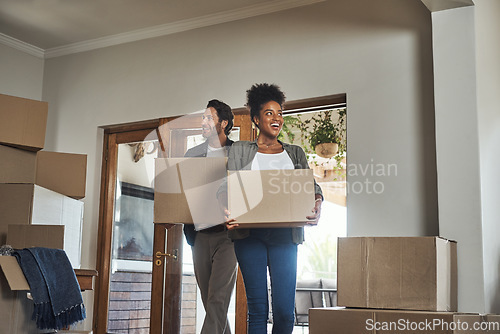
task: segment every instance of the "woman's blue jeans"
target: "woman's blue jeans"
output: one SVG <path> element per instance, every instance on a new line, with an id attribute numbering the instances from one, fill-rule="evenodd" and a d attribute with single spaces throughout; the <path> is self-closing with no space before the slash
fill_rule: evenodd
<path id="1" fill-rule="evenodd" d="M 297 245 L 291 242 L 273 242 L 271 235 L 264 233 L 256 233 L 244 239 L 234 240 L 234 248 L 244 281 L 247 298 L 248 310 L 248 334 L 267 334 L 267 324 L 269 309 L 267 283 L 267 268 L 269 268 L 269 274 L 271 281 L 271 293 L 273 320 L 273 334 L 287 334 L 292 333 L 294 325 L 295 296 L 297 264 Z"/>

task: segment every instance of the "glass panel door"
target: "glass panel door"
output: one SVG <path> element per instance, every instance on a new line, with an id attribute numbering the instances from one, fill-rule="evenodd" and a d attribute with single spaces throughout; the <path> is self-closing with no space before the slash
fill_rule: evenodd
<path id="1" fill-rule="evenodd" d="M 149 333 L 151 301 L 151 287 L 153 252 L 153 216 L 154 192 L 153 188 L 154 166 L 154 160 L 158 155 L 158 140 L 118 144 L 118 151 L 115 200 L 112 234 L 111 261 L 108 315 L 108 333 Z"/>

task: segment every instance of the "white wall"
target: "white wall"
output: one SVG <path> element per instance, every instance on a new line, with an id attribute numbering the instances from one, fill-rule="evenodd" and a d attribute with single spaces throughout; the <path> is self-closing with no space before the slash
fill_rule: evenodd
<path id="1" fill-rule="evenodd" d="M 500 194 L 500 175 L 498 171 L 500 164 L 500 60 L 500 41 L 499 37 L 500 27 L 500 2 L 489 0 L 474 0 L 475 5 L 477 76 L 477 101 L 479 136 L 479 146 L 481 173 L 481 192 L 484 261 L 485 311 L 500 314 L 500 243 L 498 239 L 500 232 L 500 208 L 499 204 Z"/>
<path id="2" fill-rule="evenodd" d="M 43 98 L 49 102 L 49 119 L 46 146 L 54 150 L 88 154 L 88 176 L 83 237 L 82 267 L 94 268 L 96 261 L 99 191 L 102 148 L 102 135 L 98 126 L 183 114 L 201 109 L 209 99 L 220 98 L 236 108 L 244 105 L 245 91 L 255 82 L 275 82 L 281 86 L 290 100 L 347 92 L 349 163 L 368 169 L 368 175 L 349 176 L 350 184 L 380 181 L 384 186 L 382 194 L 367 193 L 370 189 L 348 195 L 348 235 L 432 236 L 438 233 L 434 135 L 431 15 L 420 1 L 386 0 L 382 2 L 367 0 L 338 0 L 158 38 L 46 60 Z M 397 176 L 371 175 L 372 166 L 378 170 L 390 164 L 397 164 Z M 92 310 L 91 297 L 86 297 L 87 307 Z"/>
<path id="3" fill-rule="evenodd" d="M 36 57 L 2 44 L 0 44 L 0 93 L 10 95 L 37 100 L 42 100 L 42 90 L 44 63 L 44 59 Z"/>
<path id="4" fill-rule="evenodd" d="M 436 135 L 439 217 L 439 234 L 458 241 L 458 299 L 460 312 L 484 312 L 483 246 L 482 241 L 480 172 L 479 167 L 479 144 L 477 114 L 475 55 L 474 6 L 440 11 L 432 13 L 433 27 Z"/>

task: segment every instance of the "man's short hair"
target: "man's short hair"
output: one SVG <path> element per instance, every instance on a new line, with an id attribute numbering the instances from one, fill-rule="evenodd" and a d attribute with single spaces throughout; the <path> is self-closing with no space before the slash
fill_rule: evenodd
<path id="1" fill-rule="evenodd" d="M 225 135 L 227 136 L 231 133 L 230 132 L 233 127 L 234 120 L 234 116 L 233 114 L 230 106 L 219 100 L 214 99 L 209 101 L 206 108 L 210 108 L 211 107 L 215 109 L 220 123 L 223 119 L 227 121 L 227 125 L 224 130 Z"/>

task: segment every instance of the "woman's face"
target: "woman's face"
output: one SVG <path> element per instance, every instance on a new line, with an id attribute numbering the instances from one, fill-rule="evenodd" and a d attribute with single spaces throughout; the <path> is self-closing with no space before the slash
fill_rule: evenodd
<path id="1" fill-rule="evenodd" d="M 270 101 L 263 105 L 259 113 L 259 117 L 254 119 L 260 131 L 260 133 L 268 137 L 273 138 L 277 137 L 281 130 L 283 123 L 283 115 L 281 106 L 275 101 Z"/>

